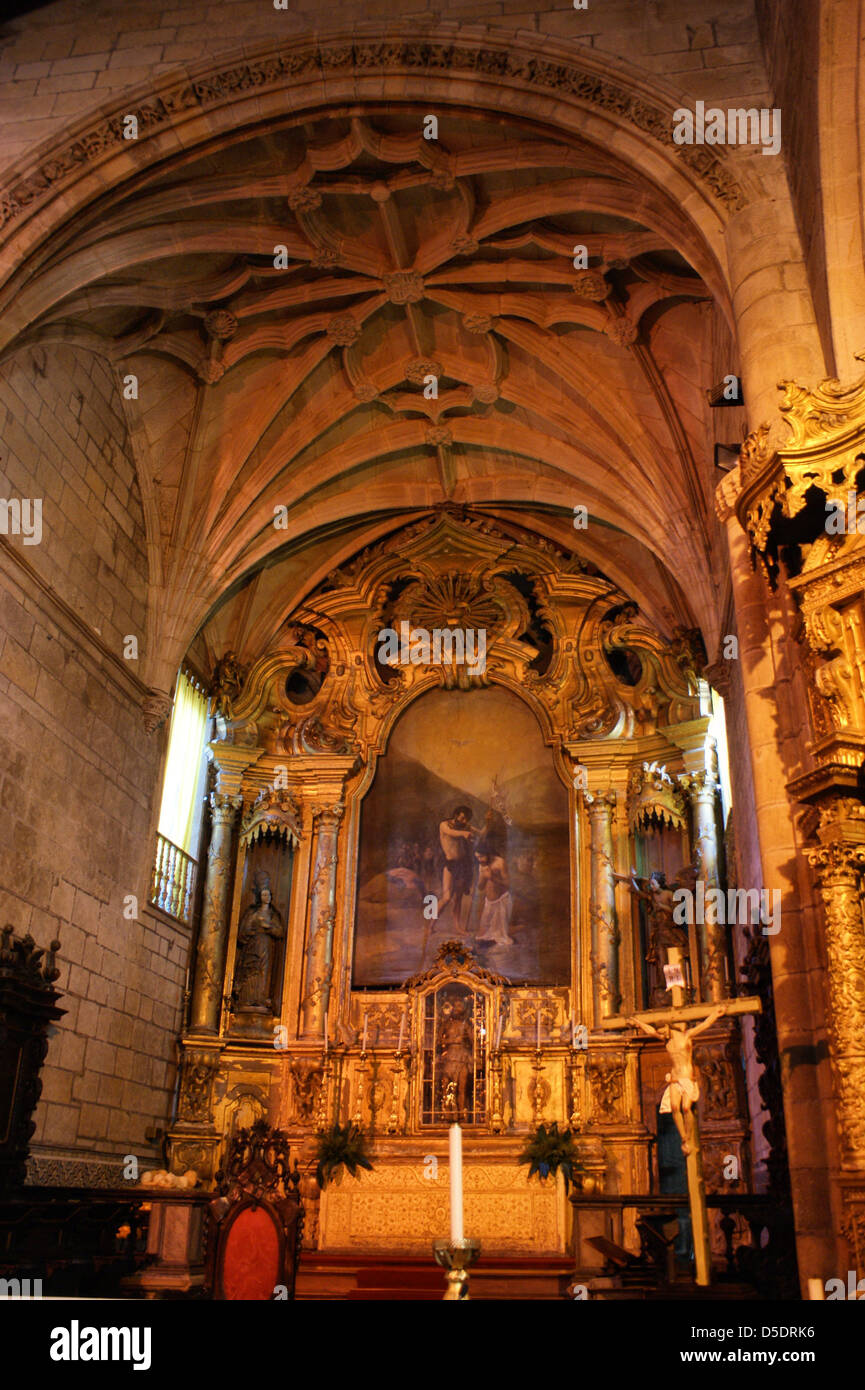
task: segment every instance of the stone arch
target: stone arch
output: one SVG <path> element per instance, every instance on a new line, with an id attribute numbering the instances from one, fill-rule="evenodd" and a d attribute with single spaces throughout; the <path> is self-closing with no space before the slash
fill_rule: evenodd
<path id="1" fill-rule="evenodd" d="M 265 45 L 192 68 L 178 78 L 169 73 L 105 106 L 9 172 L 0 193 L 0 273 L 11 273 L 46 238 L 91 200 L 180 153 L 224 138 L 240 127 L 347 104 L 430 103 L 493 110 L 592 141 L 648 175 L 699 229 L 706 255 L 723 265 L 722 240 L 724 222 L 754 195 L 755 175 L 746 175 L 734 157 L 701 147 L 673 146 L 670 141 L 676 96 L 620 61 L 544 37 L 542 44 L 494 30 L 467 38 L 455 24 L 401 30 L 364 26 L 366 33 L 321 35 L 277 45 Z M 141 138 L 133 143 L 123 138 L 123 116 L 136 114 Z"/>

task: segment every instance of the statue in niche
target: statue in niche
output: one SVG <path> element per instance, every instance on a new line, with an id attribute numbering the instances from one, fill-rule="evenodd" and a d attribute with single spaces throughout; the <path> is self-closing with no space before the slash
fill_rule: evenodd
<path id="1" fill-rule="evenodd" d="M 472 1073 L 473 1053 L 473 1035 L 470 1023 L 466 1016 L 466 1001 L 460 997 L 443 1003 L 441 1007 L 441 1024 L 439 1030 L 439 1048 L 441 1056 L 441 1068 L 440 1073 L 444 1104 L 456 1122 L 469 1118 L 468 1087 Z"/>
<path id="2" fill-rule="evenodd" d="M 629 876 L 614 875 L 615 880 L 628 883 L 632 894 L 647 905 L 648 925 L 648 945 L 646 961 L 661 970 L 666 957 L 666 948 L 674 946 L 682 952 L 683 959 L 687 959 L 689 944 L 687 929 L 674 921 L 674 888 L 688 888 L 692 891 L 697 872 L 693 869 L 685 869 L 678 874 L 672 887 L 667 884 L 665 873 L 658 871 L 653 872 L 648 879 L 638 877 L 633 867 Z"/>
<path id="3" fill-rule="evenodd" d="M 234 987 L 235 1007 L 238 1012 L 272 1013 L 271 984 L 276 942 L 284 937 L 285 930 L 281 915 L 273 905 L 269 876 L 265 873 L 257 873 L 254 884 L 254 900 L 241 917 L 237 938 L 238 962 L 235 973 Z"/>

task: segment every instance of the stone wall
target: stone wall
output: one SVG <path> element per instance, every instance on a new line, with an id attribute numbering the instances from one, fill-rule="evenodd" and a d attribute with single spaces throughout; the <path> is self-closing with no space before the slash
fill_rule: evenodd
<path id="1" fill-rule="evenodd" d="M 819 145 L 818 74 L 820 54 L 819 4 L 790 5 L 779 0 L 759 0 L 756 7 L 773 94 L 773 103 L 782 109 L 782 150 L 807 269 L 810 289 L 828 372 L 835 374 L 828 286 Z"/>
<path id="2" fill-rule="evenodd" d="M 3 846 L 0 919 L 32 934 L 40 946 L 59 936 L 63 1019 L 49 1045 L 34 1143 L 42 1155 L 76 1155 L 90 1162 L 131 1152 L 143 1155 L 144 1129 L 167 1118 L 173 1077 L 173 1038 L 178 1022 L 187 947 L 184 930 L 146 915 L 154 787 L 159 775 L 163 734 L 146 735 L 142 717 L 143 686 L 121 652 L 127 634 L 143 639 L 146 575 L 143 514 L 117 388 L 105 362 L 87 353 L 65 348 L 23 352 L 0 369 L 0 497 L 42 498 L 42 543 L 27 545 L 20 534 L 0 538 L 0 840 Z M 126 895 L 139 897 L 139 921 L 123 918 Z"/>
<path id="3" fill-rule="evenodd" d="M 275 9 L 270 0 L 216 0 L 211 4 L 166 5 L 165 0 L 140 0 L 133 6 L 121 6 L 114 0 L 61 0 L 4 26 L 0 54 L 0 118 L 5 164 L 23 155 L 76 119 L 120 98 L 124 91 L 158 79 L 161 75 L 246 46 L 293 40 L 298 35 L 351 32 L 361 21 L 373 24 L 459 22 L 477 36 L 485 27 L 590 46 L 642 68 L 647 75 L 661 76 L 669 87 L 709 101 L 756 97 L 767 88 L 752 2 L 735 0 L 722 6 L 711 0 L 590 0 L 583 11 L 568 0 L 405 0 L 396 11 L 390 0 L 339 0 L 324 10 L 312 0 L 287 0 L 288 9 Z"/>

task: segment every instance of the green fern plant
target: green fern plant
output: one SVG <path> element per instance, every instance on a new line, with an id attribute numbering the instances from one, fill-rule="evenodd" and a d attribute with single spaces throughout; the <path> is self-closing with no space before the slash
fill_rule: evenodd
<path id="1" fill-rule="evenodd" d="M 352 1177 L 357 1177 L 359 1167 L 372 1172 L 372 1167 L 366 1148 L 366 1137 L 361 1129 L 353 1124 L 342 1126 L 335 1124 L 318 1136 L 317 1147 L 314 1157 L 316 1162 L 316 1178 L 322 1190 L 343 1166 Z"/>
<path id="2" fill-rule="evenodd" d="M 560 1170 L 563 1174 L 566 1193 L 571 1182 L 583 1172 L 584 1168 L 570 1130 L 559 1131 L 557 1121 L 547 1127 L 541 1124 L 531 1136 L 518 1160 L 519 1164 L 530 1163 L 529 1178 L 535 1174 L 544 1179 Z"/>

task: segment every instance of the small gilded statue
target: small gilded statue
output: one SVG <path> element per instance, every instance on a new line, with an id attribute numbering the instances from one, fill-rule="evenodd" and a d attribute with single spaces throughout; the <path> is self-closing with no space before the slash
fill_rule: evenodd
<path id="1" fill-rule="evenodd" d="M 214 702 L 214 712 L 226 719 L 232 718 L 234 702 L 241 692 L 244 678 L 244 670 L 239 663 L 233 650 L 228 650 L 215 665 L 209 690 Z"/>
<path id="2" fill-rule="evenodd" d="M 255 878 L 253 903 L 244 912 L 239 925 L 237 939 L 238 963 L 235 972 L 234 987 L 235 1007 L 237 1011 L 272 1013 L 271 986 L 276 942 L 284 937 L 285 929 L 281 915 L 273 905 L 269 875 L 260 872 Z"/>

